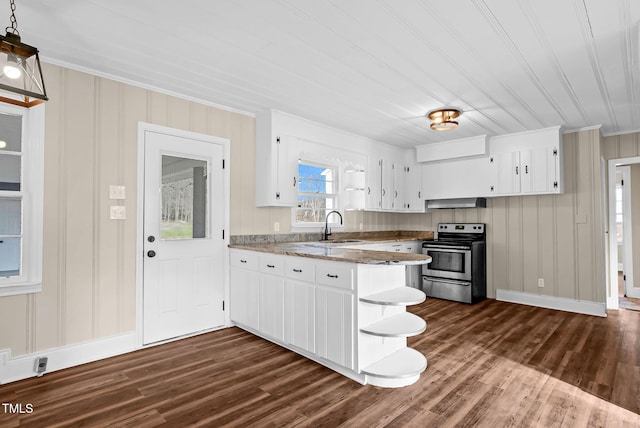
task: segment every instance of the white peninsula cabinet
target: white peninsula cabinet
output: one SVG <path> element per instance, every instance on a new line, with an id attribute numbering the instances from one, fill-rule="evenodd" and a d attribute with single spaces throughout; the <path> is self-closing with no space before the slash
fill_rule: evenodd
<path id="1" fill-rule="evenodd" d="M 231 249 L 231 320 L 239 327 L 309 358 L 361 383 L 387 387 L 402 387 L 416 382 L 427 365 L 426 358 L 419 352 L 407 347 L 406 338 L 423 332 L 427 328 L 424 320 L 406 311 L 406 306 L 420 303 L 426 299 L 421 291 L 405 286 L 405 265 L 363 264 Z M 259 282 L 259 300 L 252 296 L 247 281 Z M 268 290 L 273 293 L 268 299 L 263 294 L 263 284 L 268 284 Z M 274 268 L 262 268 L 260 260 L 261 255 L 263 260 Z M 260 321 L 256 324 L 250 313 L 257 313 Z M 249 263 L 258 258 L 257 268 Z M 282 338 L 278 335 L 282 318 Z"/>

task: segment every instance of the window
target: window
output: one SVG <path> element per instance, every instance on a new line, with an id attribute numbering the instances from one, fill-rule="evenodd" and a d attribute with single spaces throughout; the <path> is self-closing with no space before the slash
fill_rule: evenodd
<path id="1" fill-rule="evenodd" d="M 0 296 L 37 292 L 41 290 L 42 274 L 42 223 L 43 201 L 43 171 L 44 105 L 39 105 L 29 109 L 0 103 Z"/>
<path id="2" fill-rule="evenodd" d="M 299 179 L 298 192 L 298 202 L 295 211 L 294 226 L 324 226 L 326 215 L 329 211 L 338 209 L 338 198 L 337 167 L 312 163 L 301 160 L 298 165 L 298 175 Z M 329 219 L 336 221 L 333 217 Z"/>

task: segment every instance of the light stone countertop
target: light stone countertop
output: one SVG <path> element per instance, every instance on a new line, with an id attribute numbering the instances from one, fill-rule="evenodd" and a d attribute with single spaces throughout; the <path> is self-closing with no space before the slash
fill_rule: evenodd
<path id="1" fill-rule="evenodd" d="M 398 242 L 412 240 L 433 239 L 433 235 L 427 235 L 419 233 L 412 237 L 409 233 L 403 231 L 402 236 L 398 236 L 378 234 L 374 236 L 350 233 L 348 237 L 336 237 L 327 241 L 276 242 L 262 243 L 239 243 L 229 244 L 230 248 L 292 256 L 313 258 L 343 262 L 363 264 L 398 265 L 421 265 L 431 262 L 431 257 L 422 254 L 380 251 L 361 249 L 343 248 L 357 245 Z"/>

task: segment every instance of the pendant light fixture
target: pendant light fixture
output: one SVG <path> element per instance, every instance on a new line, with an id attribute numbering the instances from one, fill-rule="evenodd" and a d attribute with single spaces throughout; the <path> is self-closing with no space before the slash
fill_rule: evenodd
<path id="1" fill-rule="evenodd" d="M 14 0 L 10 0 L 11 14 L 11 26 L 6 28 L 6 36 L 0 36 L 0 90 L 19 95 L 15 97 L 5 96 L 0 95 L 0 101 L 27 107 L 31 107 L 48 100 L 46 92 L 37 48 L 22 43 L 18 29 L 15 14 L 15 5 Z"/>
<path id="2" fill-rule="evenodd" d="M 432 130 L 440 131 L 444 131 L 451 130 L 457 128 L 458 123 L 455 119 L 460 116 L 462 112 L 459 110 L 451 108 L 446 108 L 444 109 L 440 109 L 429 112 L 427 116 L 432 122 L 430 126 Z"/>

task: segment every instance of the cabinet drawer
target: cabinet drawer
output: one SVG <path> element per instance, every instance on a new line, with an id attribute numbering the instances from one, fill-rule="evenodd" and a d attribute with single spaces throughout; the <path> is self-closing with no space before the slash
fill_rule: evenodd
<path id="1" fill-rule="evenodd" d="M 420 253 L 421 251 L 421 242 L 415 241 L 409 241 L 403 243 L 403 251 L 409 253 Z"/>
<path id="2" fill-rule="evenodd" d="M 231 251 L 230 256 L 230 262 L 231 266 L 252 270 L 258 270 L 258 260 L 259 258 L 257 253 Z"/>
<path id="3" fill-rule="evenodd" d="M 286 278 L 298 280 L 312 283 L 314 280 L 314 268 L 315 266 L 313 261 L 299 257 L 289 257 L 285 259 L 285 274 Z"/>
<path id="4" fill-rule="evenodd" d="M 388 244 L 386 248 L 386 251 L 395 252 L 403 252 L 404 250 L 404 245 L 401 243 L 395 243 L 393 244 Z"/>
<path id="5" fill-rule="evenodd" d="M 316 274 L 316 283 L 329 286 L 352 290 L 354 289 L 353 278 L 353 265 L 340 263 L 320 263 L 315 266 Z"/>
<path id="6" fill-rule="evenodd" d="M 269 254 L 264 253 L 259 255 L 259 268 L 260 272 L 265 273 L 282 276 L 284 272 L 284 256 L 281 255 Z"/>

